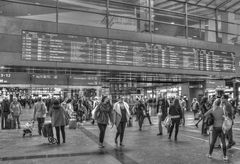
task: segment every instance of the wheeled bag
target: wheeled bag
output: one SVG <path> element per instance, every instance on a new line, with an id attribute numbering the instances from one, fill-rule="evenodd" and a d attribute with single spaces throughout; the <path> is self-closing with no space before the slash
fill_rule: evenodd
<path id="1" fill-rule="evenodd" d="M 77 122 L 75 118 L 71 118 L 69 121 L 69 129 L 76 129 L 77 125 Z"/>

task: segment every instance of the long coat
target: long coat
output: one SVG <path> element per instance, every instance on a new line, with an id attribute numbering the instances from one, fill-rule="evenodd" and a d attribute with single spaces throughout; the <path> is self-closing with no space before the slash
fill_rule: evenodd
<path id="1" fill-rule="evenodd" d="M 51 118 L 52 126 L 55 127 L 64 126 L 66 125 L 65 112 L 65 111 L 61 105 L 53 105 L 51 109 L 50 108 L 50 113 L 49 113 Z"/>
<path id="2" fill-rule="evenodd" d="M 114 104 L 113 111 L 113 122 L 116 126 L 117 128 L 121 120 L 122 116 L 119 102 L 117 102 Z M 123 102 L 124 106 L 126 110 L 126 114 L 127 120 L 128 121 L 131 115 L 130 116 L 129 105 L 125 102 Z"/>

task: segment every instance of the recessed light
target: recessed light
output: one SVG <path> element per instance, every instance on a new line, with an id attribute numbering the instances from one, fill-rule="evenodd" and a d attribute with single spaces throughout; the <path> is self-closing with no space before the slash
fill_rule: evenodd
<path id="1" fill-rule="evenodd" d="M 175 24 L 175 22 L 171 22 L 171 24 Z"/>

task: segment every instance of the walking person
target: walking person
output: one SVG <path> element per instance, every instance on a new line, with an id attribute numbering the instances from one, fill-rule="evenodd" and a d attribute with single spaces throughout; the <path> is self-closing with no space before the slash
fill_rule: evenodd
<path id="1" fill-rule="evenodd" d="M 115 143 L 118 147 L 118 138 L 120 135 L 120 146 L 124 146 L 123 144 L 123 140 L 126 124 L 128 121 L 130 117 L 129 105 L 125 102 L 123 97 L 121 97 L 119 101 L 114 104 L 113 111 L 113 122 L 116 126 L 117 128 L 117 132 L 115 138 Z"/>
<path id="2" fill-rule="evenodd" d="M 168 139 L 171 139 L 172 132 L 175 126 L 175 141 L 177 141 L 177 137 L 179 129 L 180 122 L 183 116 L 182 115 L 182 110 L 180 104 L 179 99 L 175 98 L 173 102 L 174 103 L 170 105 L 169 110 L 169 115 L 171 119 L 172 123 L 171 127 L 170 125 L 169 135 Z"/>
<path id="3" fill-rule="evenodd" d="M 187 107 L 186 102 L 182 96 L 181 97 L 179 101 L 181 107 L 182 113 L 182 118 L 183 120 L 182 125 L 185 126 L 185 115 L 186 105 Z"/>
<path id="4" fill-rule="evenodd" d="M 199 119 L 196 117 L 198 112 L 199 112 L 200 107 L 199 106 L 199 101 L 198 103 L 197 98 L 193 98 L 193 100 L 191 106 L 192 111 L 194 116 L 194 120 L 195 120 Z"/>
<path id="5" fill-rule="evenodd" d="M 223 95 L 222 98 L 222 105 L 223 109 L 225 112 L 227 117 L 231 119 L 233 123 L 234 119 L 233 121 L 234 115 L 234 110 L 232 106 L 228 101 L 228 95 Z M 236 144 L 234 140 L 233 139 L 232 128 L 233 124 L 230 129 L 227 132 L 226 137 L 228 141 L 228 145 L 227 148 L 231 148 L 232 146 Z"/>
<path id="6" fill-rule="evenodd" d="M 142 99 L 140 100 L 139 100 L 138 104 L 135 106 L 136 114 L 139 126 L 139 131 L 143 130 L 142 129 L 143 122 L 145 117 L 146 111 L 146 107 Z"/>
<path id="7" fill-rule="evenodd" d="M 37 101 L 34 105 L 34 109 L 33 120 L 37 120 L 38 122 L 38 131 L 39 135 L 42 135 L 42 127 L 45 121 L 46 115 L 47 110 L 45 105 L 44 102 L 43 102 L 41 97 L 39 97 Z"/>
<path id="8" fill-rule="evenodd" d="M 210 114 L 210 112 L 213 116 L 213 120 L 214 120 L 213 124 L 212 135 L 212 142 L 210 143 L 210 147 L 209 151 L 208 158 L 212 158 L 212 154 L 214 147 L 215 144 L 218 137 L 220 137 L 222 144 L 223 152 L 223 156 L 224 154 L 223 160 L 227 161 L 228 159 L 227 154 L 226 156 L 226 151 L 225 134 L 223 132 L 222 127 L 224 119 L 224 115 L 223 108 L 219 105 L 221 104 L 221 100 L 219 98 L 214 101 L 212 110 L 208 112 L 205 114 L 206 116 Z"/>
<path id="9" fill-rule="evenodd" d="M 97 121 L 100 132 L 99 135 L 99 148 L 104 148 L 103 141 L 104 143 L 104 138 L 107 125 L 108 125 L 109 121 L 109 119 L 113 127 L 112 107 L 112 106 L 107 96 L 103 96 L 101 101 L 99 105 L 97 107 L 94 113 L 93 114 L 95 120 Z"/>
<path id="10" fill-rule="evenodd" d="M 20 120 L 19 118 L 22 113 L 22 107 L 20 103 L 18 102 L 16 97 L 13 97 L 13 101 L 10 105 L 10 112 L 12 113 L 13 119 L 16 123 L 17 121 L 18 129 L 22 128 L 20 126 Z"/>
<path id="11" fill-rule="evenodd" d="M 1 114 L 2 114 L 1 128 L 4 129 L 6 129 L 6 123 L 8 116 L 10 113 L 10 103 L 7 97 L 5 97 L 1 104 L 2 110 Z"/>
<path id="12" fill-rule="evenodd" d="M 64 108 L 60 105 L 59 99 L 58 101 L 57 99 L 53 101 L 53 104 L 51 109 L 50 110 L 49 114 L 51 118 L 51 122 L 53 127 L 55 127 L 57 139 L 57 144 L 60 144 L 60 129 L 61 131 L 63 142 L 64 143 L 66 142 L 65 129 L 66 123 L 65 112 Z"/>

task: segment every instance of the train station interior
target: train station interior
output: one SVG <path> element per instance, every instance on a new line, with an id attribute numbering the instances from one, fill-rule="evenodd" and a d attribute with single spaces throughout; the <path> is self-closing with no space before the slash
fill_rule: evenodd
<path id="1" fill-rule="evenodd" d="M 40 96 L 44 99 L 61 98 L 59 99 L 86 97 L 91 99 L 100 98 L 106 94 L 114 104 L 123 95 L 132 108 L 137 98 L 143 98 L 155 104 L 159 98 L 183 97 L 187 99 L 189 108 L 194 98 L 200 99 L 205 96 L 210 97 L 214 94 L 218 95 L 226 94 L 232 99 L 236 101 L 236 106 L 239 107 L 240 75 L 240 0 L 235 0 L 0 0 L 0 101 L 7 97 L 11 100 L 15 97 L 22 99 L 36 99 Z M 147 155 L 151 150 L 146 151 L 143 160 L 140 155 L 129 152 L 122 156 L 126 159 L 119 158 L 116 154 L 112 155 L 110 150 L 105 150 L 106 158 L 100 157 L 90 160 L 88 154 L 74 155 L 83 157 L 83 163 L 105 163 L 128 163 L 195 163 L 192 156 L 189 162 L 185 157 L 171 160 L 172 154 L 161 155 L 162 161 L 150 155 L 154 160 L 147 159 Z M 82 129 L 86 140 L 92 139 L 97 132 L 91 129 L 87 132 Z M 197 162 L 202 163 L 201 158 L 206 158 L 197 155 L 201 149 L 197 149 L 194 153 Z M 30 163 L 35 161 L 11 160 L 15 163 Z M 157 108 L 152 108 L 151 116 L 157 117 Z M 47 159 L 36 161 L 34 163 L 56 162 Z M 170 144 L 167 149 L 172 149 L 176 152 L 183 149 L 175 148 Z M 240 162 L 240 158 L 235 157 L 231 162 Z M 130 130 L 135 138 L 138 134 L 134 130 Z M 234 150 L 234 154 L 239 154 L 240 147 Z M 217 163 L 203 159 L 204 163 Z M 8 159 L 3 157 L 0 153 L 0 159 L 8 161 Z M 143 136 L 147 141 L 148 136 L 144 132 Z M 3 136 L 7 137 L 8 133 L 4 132 Z M 76 156 L 72 162 L 77 163 Z M 154 147 L 154 151 L 158 151 L 158 147 Z M 87 144 L 94 145 L 89 140 Z M 0 152 L 2 147 L 0 139 Z M 164 142 L 158 145 L 164 146 Z M 183 148 L 189 148 L 185 144 Z M 136 141 L 132 140 L 130 145 Z M 153 143 L 142 143 L 148 145 Z M 58 158 L 55 155 L 52 159 Z M 200 138 L 199 142 L 204 142 Z"/>

